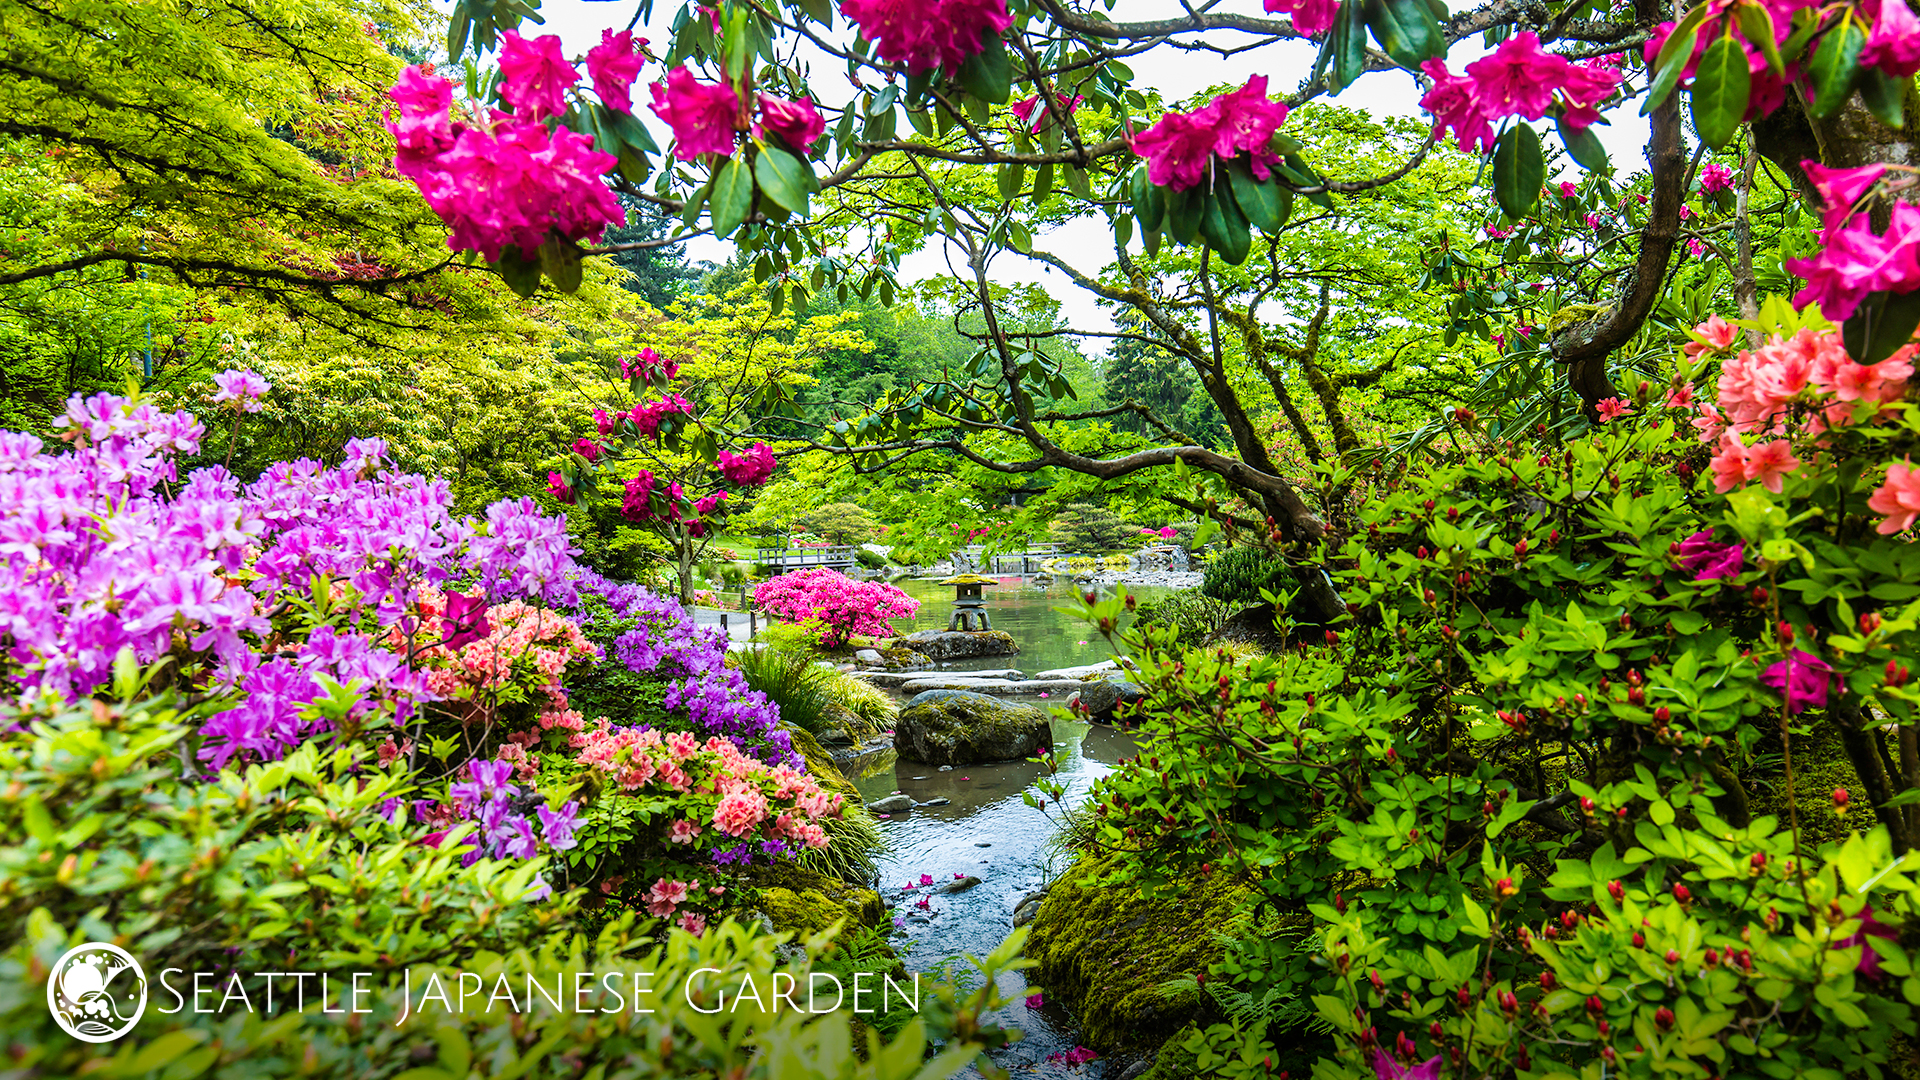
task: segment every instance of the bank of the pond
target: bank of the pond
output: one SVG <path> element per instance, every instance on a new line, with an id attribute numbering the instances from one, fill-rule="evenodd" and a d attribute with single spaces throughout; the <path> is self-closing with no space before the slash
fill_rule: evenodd
<path id="1" fill-rule="evenodd" d="M 946 798 L 947 803 L 880 818 L 880 827 L 893 848 L 881 863 L 881 895 L 893 904 L 910 970 L 927 971 L 946 961 L 952 970 L 966 971 L 965 955 L 986 956 L 1012 931 L 1015 906 L 1066 868 L 1065 862 L 1050 854 L 1049 843 L 1059 827 L 1061 806 L 1046 813 L 1027 805 L 1021 796 L 1043 772 L 1038 763 L 957 766 L 943 772 L 935 766 L 900 760 L 891 751 L 846 766 L 862 796 L 870 802 L 901 791 L 921 803 Z M 1120 1074 L 1110 1061 L 1097 1061 L 1073 1070 L 1046 1061 L 1080 1046 L 1081 1036 L 1070 1015 L 1055 1002 L 1030 1009 L 1024 1002 L 1031 989 L 1020 973 L 1003 976 L 1002 988 L 1014 1002 L 1001 1020 L 1024 1031 L 1025 1038 L 993 1055 L 1000 1066 L 1029 1074 L 1111 1078 Z M 1121 757 L 1133 753 L 1132 740 L 1114 730 L 1055 716 L 1053 722 L 1058 777 L 1065 785 L 1068 806 L 1085 797 L 1095 781 L 1110 772 Z M 980 884 L 943 895 L 919 884 L 924 874 L 937 886 L 976 876 Z"/>
<path id="2" fill-rule="evenodd" d="M 985 657 L 940 664 L 941 670 L 975 670 L 1017 668 L 1030 674 L 1044 670 L 1093 664 L 1110 657 L 1109 645 L 1090 624 L 1054 609 L 1071 604 L 1076 593 L 1072 581 L 1056 577 L 1046 589 L 1035 588 L 1028 579 L 1010 575 L 994 578 L 1000 585 L 986 589 L 987 609 L 994 628 L 1009 633 L 1021 651 L 1012 657 Z M 922 604 L 909 626 L 906 620 L 895 620 L 894 629 L 903 635 L 915 631 L 946 628 L 953 605 L 955 589 L 930 580 L 908 579 L 895 584 Z M 1144 602 L 1171 595 L 1176 590 L 1146 586 L 1129 586 L 1127 592 Z"/>

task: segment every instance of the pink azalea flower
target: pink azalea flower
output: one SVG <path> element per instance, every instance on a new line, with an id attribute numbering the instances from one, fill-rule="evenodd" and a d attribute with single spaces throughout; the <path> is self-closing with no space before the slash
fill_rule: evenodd
<path id="1" fill-rule="evenodd" d="M 1038 93 L 1011 105 L 1010 110 L 1023 122 L 1030 122 L 1030 131 L 1037 133 L 1052 119 L 1052 111 L 1040 107 L 1041 97 Z M 1055 93 L 1059 113 L 1064 116 L 1070 116 L 1084 100 L 1083 96 L 1076 95 L 1070 99 L 1065 94 Z"/>
<path id="2" fill-rule="evenodd" d="M 701 831 L 700 826 L 688 820 L 681 819 L 676 821 L 671 825 L 668 839 L 671 843 L 680 844 L 691 844 Z"/>
<path id="3" fill-rule="evenodd" d="M 214 381 L 219 390 L 209 400 L 215 404 L 232 401 L 234 409 L 244 412 L 257 412 L 264 408 L 260 400 L 271 388 L 267 380 L 250 370 L 230 370 L 215 374 Z"/>
<path id="4" fill-rule="evenodd" d="M 1738 577 L 1744 565 L 1744 543 L 1740 541 L 1725 544 L 1712 541 L 1712 529 L 1697 532 L 1679 543 L 1678 552 L 1683 570 L 1694 573 L 1694 581 L 1730 579 Z"/>
<path id="5" fill-rule="evenodd" d="M 617 421 L 617 417 L 611 416 L 603 409 L 594 409 L 594 417 L 598 434 L 605 436 L 612 432 Z"/>
<path id="6" fill-rule="evenodd" d="M 1376 1046 L 1372 1062 L 1377 1080 L 1438 1080 L 1442 1058 L 1437 1055 L 1419 1064 L 1403 1064 L 1383 1048 Z"/>
<path id="7" fill-rule="evenodd" d="M 1704 255 L 1707 249 L 1699 239 L 1695 238 L 1689 238 L 1686 242 L 1686 247 L 1689 253 L 1695 257 L 1700 257 Z"/>
<path id="8" fill-rule="evenodd" d="M 1782 491 L 1782 477 L 1793 472 L 1802 464 L 1792 452 L 1791 445 L 1783 438 L 1762 443 L 1748 450 L 1745 461 L 1747 480 L 1759 480 L 1768 491 L 1777 494 Z"/>
<path id="9" fill-rule="evenodd" d="M 1915 468 L 1909 457 L 1889 466 L 1885 481 L 1873 492 L 1868 501 L 1869 508 L 1884 517 L 1875 527 L 1880 535 L 1893 535 L 1911 528 L 1920 516 L 1920 468 Z"/>
<path id="10" fill-rule="evenodd" d="M 1542 51 L 1537 34 L 1531 31 L 1523 31 L 1503 41 L 1492 55 L 1467 65 L 1466 75 L 1473 80 L 1475 95 L 1484 111 L 1493 116 L 1516 115 L 1529 120 L 1541 119 L 1551 104 L 1554 90 L 1565 82 L 1572 65 L 1565 58 Z"/>
<path id="11" fill-rule="evenodd" d="M 1602 220 L 1595 214 L 1589 213 L 1585 215 L 1584 223 L 1589 229 L 1597 231 L 1602 227 Z"/>
<path id="12" fill-rule="evenodd" d="M 449 649 L 459 649 L 467 644 L 487 638 L 493 632 L 487 616 L 487 605 L 484 598 L 449 591 L 445 595 L 445 606 L 441 629 L 443 645 Z"/>
<path id="13" fill-rule="evenodd" d="M 683 930 L 697 937 L 703 936 L 707 923 L 705 916 L 699 913 L 690 911 L 682 913 L 678 921 L 678 926 Z"/>
<path id="14" fill-rule="evenodd" d="M 502 97 L 513 107 L 516 117 L 528 122 L 566 113 L 565 93 L 578 82 L 578 74 L 564 55 L 561 39 L 556 35 L 546 35 L 528 40 L 515 31 L 509 30 L 502 34 L 499 64 L 503 76 Z"/>
<path id="15" fill-rule="evenodd" d="M 762 93 L 758 100 L 762 119 L 756 131 L 764 137 L 769 134 L 776 136 L 789 147 L 806 154 L 825 132 L 826 123 L 810 98 L 790 100 Z"/>
<path id="16" fill-rule="evenodd" d="M 1695 404 L 1693 384 L 1683 384 L 1679 386 L 1671 388 L 1664 402 L 1665 407 L 1679 409 L 1692 409 Z"/>
<path id="17" fill-rule="evenodd" d="M 1320 34 L 1331 28 L 1339 6 L 1338 0 L 1265 0 L 1263 7 L 1268 14 L 1291 14 L 1293 26 L 1298 33 L 1311 36 Z"/>
<path id="18" fill-rule="evenodd" d="M 721 503 L 729 497 L 729 493 L 722 489 L 694 501 L 694 509 L 696 513 L 703 517 L 711 516 Z"/>
<path id="19" fill-rule="evenodd" d="M 671 126 L 676 141 L 675 156 L 681 161 L 692 161 L 707 153 L 730 155 L 734 148 L 737 116 L 740 106 L 739 96 L 731 85 L 701 83 L 685 65 L 670 71 L 665 84 L 655 83 L 649 88 L 653 99 L 652 110 Z"/>
<path id="20" fill-rule="evenodd" d="M 1731 346 L 1739 333 L 1739 329 L 1716 314 L 1690 330 L 1691 341 L 1683 347 L 1683 353 L 1690 358 L 1696 358 L 1703 353 L 1724 351 Z"/>
<path id="21" fill-rule="evenodd" d="M 1165 526 L 1159 531 L 1159 535 L 1164 539 L 1173 539 L 1178 535 L 1178 531 L 1176 527 L 1170 526 Z"/>
<path id="22" fill-rule="evenodd" d="M 1809 707 L 1826 707 L 1829 691 L 1839 681 L 1830 665 L 1819 658 L 1802 650 L 1793 649 L 1786 658 L 1769 666 L 1759 678 L 1762 684 L 1784 695 L 1790 714 L 1797 714 Z"/>
<path id="23" fill-rule="evenodd" d="M 687 895 L 687 883 L 669 879 L 663 876 L 651 888 L 648 895 L 647 908 L 650 914 L 660 917 L 671 915 L 680 903 L 685 902 Z"/>
<path id="24" fill-rule="evenodd" d="M 1723 437 L 1719 451 L 1711 460 L 1710 467 L 1714 475 L 1716 492 L 1724 494 L 1743 484 L 1747 478 L 1746 456 L 1748 452 L 1733 432 L 1727 432 Z"/>
<path id="25" fill-rule="evenodd" d="M 1036 991 L 1026 996 L 1025 1003 L 1028 1008 L 1040 1008 L 1044 1003 L 1043 992 Z"/>
<path id="26" fill-rule="evenodd" d="M 1604 399 L 1596 403 L 1596 409 L 1602 423 L 1610 422 L 1633 411 L 1633 405 L 1628 401 L 1617 396 Z"/>
<path id="27" fill-rule="evenodd" d="M 875 54 L 884 62 L 900 64 L 911 73 L 945 69 L 951 72 L 982 51 L 985 34 L 1002 35 L 1014 22 L 1004 0 L 842 0 L 840 13 L 857 26 L 861 37 L 873 44 Z"/>
<path id="28" fill-rule="evenodd" d="M 1715 162 L 1709 162 L 1702 167 L 1699 176 L 1699 189 L 1704 194 L 1712 194 L 1730 187 L 1732 183 L 1732 171 L 1728 166 Z"/>
<path id="29" fill-rule="evenodd" d="M 618 113 L 632 113 L 630 88 L 645 63 L 643 57 L 636 52 L 636 46 L 645 47 L 648 39 L 635 39 L 630 31 L 614 32 L 608 28 L 602 30 L 601 44 L 587 50 L 586 67 L 596 93 L 608 108 Z"/>

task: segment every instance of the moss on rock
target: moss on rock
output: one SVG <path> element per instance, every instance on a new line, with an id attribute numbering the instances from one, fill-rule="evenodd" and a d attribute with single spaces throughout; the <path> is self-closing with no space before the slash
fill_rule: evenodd
<path id="1" fill-rule="evenodd" d="M 875 890 L 848 884 L 826 874 L 803 867 L 788 860 L 770 865 L 755 867 L 748 874 L 749 879 L 761 892 L 760 907 L 772 920 L 777 930 L 792 930 L 806 933 L 817 932 L 844 918 L 852 926 L 880 927 L 888 922 L 885 906 Z"/>
<path id="2" fill-rule="evenodd" d="M 896 746 L 905 758 L 937 765 L 962 765 L 1023 759 L 1052 744 L 1049 714 L 1029 705 L 1011 703 L 985 694 L 961 690 L 934 689 L 916 695 L 901 711 L 896 722 Z"/>
<path id="3" fill-rule="evenodd" d="M 1148 897 L 1130 886 L 1089 884 L 1087 879 L 1113 870 L 1106 859 L 1088 855 L 1053 885 L 1033 924 L 1025 953 L 1039 964 L 1035 978 L 1051 997 L 1073 1007 L 1090 1047 L 1103 1051 L 1155 1048 L 1186 1025 L 1210 1014 L 1213 1003 L 1197 988 L 1169 995 L 1159 988 L 1165 981 L 1202 972 L 1221 957 L 1222 947 L 1213 937 L 1237 912 L 1250 887 L 1222 873 L 1198 880 L 1174 895 Z"/>

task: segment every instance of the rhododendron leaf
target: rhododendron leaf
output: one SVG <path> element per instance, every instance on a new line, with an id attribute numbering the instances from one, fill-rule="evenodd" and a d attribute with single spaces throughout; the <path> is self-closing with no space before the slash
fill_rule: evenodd
<path id="1" fill-rule="evenodd" d="M 541 275 L 541 263 L 537 255 L 530 259 L 522 258 L 516 247 L 509 245 L 503 249 L 502 258 L 491 266 L 515 294 L 524 299 L 531 297 L 538 287 Z"/>
<path id="2" fill-rule="evenodd" d="M 1808 76 L 1811 83 L 1811 99 L 1808 104 L 1809 113 L 1818 119 L 1836 115 L 1847 99 L 1859 70 L 1859 59 L 1866 42 L 1866 33 L 1853 9 L 1844 9 L 1841 23 L 1825 32 L 1808 68 Z"/>
<path id="3" fill-rule="evenodd" d="M 1150 257 L 1157 256 L 1162 245 L 1163 235 L 1161 229 L 1145 230 L 1142 237 L 1144 251 Z"/>
<path id="4" fill-rule="evenodd" d="M 1609 166 L 1609 159 L 1604 146 L 1594 133 L 1592 127 L 1578 128 L 1569 126 L 1562 119 L 1557 122 L 1559 136 L 1570 156 L 1585 169 L 1591 172 L 1603 171 Z M 1566 212 L 1570 217 L 1576 213 L 1577 203 L 1572 200 L 1559 200 L 1566 204 Z"/>
<path id="5" fill-rule="evenodd" d="M 1244 262 L 1250 250 L 1251 239 L 1247 220 L 1234 198 L 1229 183 L 1217 186 L 1211 194 L 1202 196 L 1203 210 L 1201 221 L 1201 231 L 1209 247 L 1232 266 Z"/>
<path id="6" fill-rule="evenodd" d="M 1375 38 L 1394 61 L 1409 70 L 1417 70 L 1421 63 L 1442 53 L 1444 49 L 1439 25 L 1425 0 L 1366 0 L 1364 9 L 1366 21 Z"/>
<path id="7" fill-rule="evenodd" d="M 736 157 L 726 161 L 714 178 L 710 199 L 713 233 L 716 238 L 726 238 L 745 220 L 751 210 L 754 186 L 751 170 Z"/>
<path id="8" fill-rule="evenodd" d="M 1739 39 L 1727 33 L 1715 41 L 1706 50 L 1697 69 L 1690 96 L 1690 112 L 1700 138 L 1715 150 L 1723 147 L 1733 138 L 1747 110 L 1751 87 L 1751 76 L 1747 54 Z"/>
<path id="9" fill-rule="evenodd" d="M 1876 292 L 1868 297 L 1842 326 L 1842 340 L 1849 355 L 1859 364 L 1871 365 L 1887 358 L 1907 344 L 1920 324 L 1920 291 L 1902 293 Z"/>
<path id="10" fill-rule="evenodd" d="M 712 181 L 710 180 L 691 195 L 683 208 L 681 219 L 686 228 L 691 229 L 695 227 L 712 190 Z M 668 170 L 662 177 L 672 172 Z"/>
<path id="11" fill-rule="evenodd" d="M 965 61 L 958 72 L 958 81 L 971 97 L 993 104 L 1004 104 L 1008 101 L 1012 76 L 1012 66 L 1002 37 L 988 29 L 982 33 L 983 47 L 982 51 Z"/>
<path id="12" fill-rule="evenodd" d="M 450 14 L 447 41 L 448 57 L 454 59 L 459 58 L 465 49 L 472 23 L 465 0 L 455 4 Z"/>
<path id="13" fill-rule="evenodd" d="M 1184 245 L 1190 244 L 1198 233 L 1203 209 L 1199 204 L 1204 197 L 1203 189 L 1196 188 L 1181 192 L 1168 192 L 1166 226 L 1168 234 L 1177 244 Z"/>
<path id="14" fill-rule="evenodd" d="M 1068 189 L 1083 199 L 1092 199 L 1092 193 L 1090 180 L 1087 170 L 1077 165 L 1068 164 L 1064 169 Z"/>
<path id="15" fill-rule="evenodd" d="M 996 173 L 996 184 L 998 192 L 1003 200 L 1010 201 L 1017 197 L 1024 185 L 1025 165 L 1016 162 L 1000 166 Z"/>
<path id="16" fill-rule="evenodd" d="M 760 189 L 775 203 L 801 214 L 807 213 L 811 174 L 806 165 L 789 153 L 769 147 L 761 150 L 757 156 L 754 170 Z"/>
<path id="17" fill-rule="evenodd" d="M 561 292 L 570 294 L 579 290 L 583 275 L 580 249 L 572 241 L 556 236 L 550 236 L 539 249 L 539 267 Z"/>
<path id="18" fill-rule="evenodd" d="M 910 103 L 916 103 L 925 100 L 927 93 L 931 86 L 935 71 L 931 69 L 911 72 L 907 76 L 905 84 L 905 99 Z"/>
<path id="19" fill-rule="evenodd" d="M 796 0 L 799 7 L 807 16 L 825 27 L 831 28 L 833 24 L 834 7 L 830 0 Z"/>
<path id="20" fill-rule="evenodd" d="M 1279 209 L 1280 188 L 1270 179 L 1264 182 L 1255 180 L 1244 162 L 1236 162 L 1229 170 L 1234 199 L 1250 223 L 1269 233 L 1277 231 L 1282 221 Z"/>
<path id="21" fill-rule="evenodd" d="M 644 124 L 631 112 L 617 112 L 596 104 L 593 109 L 599 114 L 600 127 L 618 139 L 624 146 L 654 154 L 660 153 L 658 145 Z"/>
<path id="22" fill-rule="evenodd" d="M 1014 221 L 1008 223 L 1007 235 L 1009 245 L 1022 254 L 1029 254 L 1032 249 L 1032 239 L 1030 231 L 1020 222 Z"/>
<path id="23" fill-rule="evenodd" d="M 1708 5 L 1697 5 L 1681 22 L 1657 55 L 1654 65 L 1655 75 L 1640 113 L 1645 116 L 1661 104 L 1674 89 L 1691 59 L 1698 39 L 1700 18 L 1704 17 Z"/>
<path id="24" fill-rule="evenodd" d="M 1784 61 L 1776 43 L 1776 32 L 1773 18 L 1767 7 L 1759 3 L 1743 3 L 1734 10 L 1742 36 L 1751 44 L 1760 49 L 1768 63 L 1769 69 L 1775 76 L 1785 76 Z"/>
<path id="25" fill-rule="evenodd" d="M 1529 214 L 1538 199 L 1545 174 L 1545 165 L 1539 138 L 1530 125 L 1519 122 L 1502 135 L 1496 144 L 1492 168 L 1493 187 L 1499 205 L 1509 217 L 1519 219 Z"/>
<path id="26" fill-rule="evenodd" d="M 1032 193 L 1032 201 L 1036 204 L 1043 202 L 1052 191 L 1055 173 L 1055 167 L 1053 162 L 1044 162 L 1036 171 L 1035 180 Z"/>
<path id="27" fill-rule="evenodd" d="M 1361 4 L 1345 3 L 1338 10 L 1326 46 L 1332 57 L 1332 70 L 1329 85 L 1332 94 L 1336 96 L 1365 72 L 1367 34 L 1362 21 Z"/>
<path id="28" fill-rule="evenodd" d="M 1909 80 L 1900 80 L 1877 68 L 1868 68 L 1861 72 L 1857 87 L 1864 103 L 1873 115 L 1894 130 L 1904 129 L 1904 96 Z"/>
<path id="29" fill-rule="evenodd" d="M 1143 163 L 1134 170 L 1131 181 L 1131 193 L 1134 210 L 1143 231 L 1152 232 L 1160 228 L 1165 215 L 1166 207 L 1165 193 L 1160 188 L 1149 181 L 1146 167 Z"/>

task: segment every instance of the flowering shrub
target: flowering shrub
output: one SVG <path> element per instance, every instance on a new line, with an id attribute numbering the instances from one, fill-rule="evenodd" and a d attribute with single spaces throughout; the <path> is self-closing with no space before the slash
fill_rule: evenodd
<path id="1" fill-rule="evenodd" d="M 757 586 L 753 594 L 756 605 L 771 615 L 795 623 L 816 619 L 823 625 L 821 644 L 829 648 L 844 644 L 852 633 L 884 637 L 892 634 L 891 618 L 909 618 L 919 609 L 919 602 L 894 586 L 876 582 L 857 582 L 830 568 L 816 567 L 779 575 Z"/>
<path id="2" fill-rule="evenodd" d="M 1195 874 L 1244 874 L 1257 901 L 1304 920 L 1281 935 L 1248 934 L 1210 975 L 1233 993 L 1308 1003 L 1333 1037 L 1317 1043 L 1275 1030 L 1218 1025 L 1191 1038 L 1206 1054 L 1331 1077 L 1635 1075 L 1838 1074 L 1885 1067 L 1898 1052 L 1891 1035 L 1913 1030 L 1920 985 L 1911 961 L 1919 910 L 1919 702 L 1910 680 L 1920 649 L 1920 552 L 1896 517 L 1920 420 L 1904 397 L 1906 355 L 1860 365 L 1823 321 L 1773 305 L 1757 325 L 1768 344 L 1736 351 L 1734 334 L 1703 326 L 1665 405 L 1642 386 L 1633 411 L 1571 445 L 1527 447 L 1461 430 L 1462 450 L 1381 486 L 1360 509 L 1331 565 L 1350 619 L 1292 632 L 1311 646 L 1237 667 L 1227 654 L 1180 653 L 1162 629 L 1125 643 L 1149 691 L 1141 752 L 1096 789 L 1093 843 L 1140 880 L 1175 887 Z M 1721 485 L 1711 464 L 1736 430 L 1790 450 L 1791 463 Z M 1088 615 L 1111 632 L 1123 608 L 1119 599 L 1088 606 Z"/>

